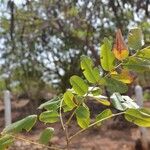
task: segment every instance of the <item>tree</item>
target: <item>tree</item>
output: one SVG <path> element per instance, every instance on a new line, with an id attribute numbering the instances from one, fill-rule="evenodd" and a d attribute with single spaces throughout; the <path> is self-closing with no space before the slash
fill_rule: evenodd
<path id="1" fill-rule="evenodd" d="M 150 40 L 148 16 L 149 16 L 148 9 L 149 0 L 144 1 L 140 0 L 136 0 L 132 1 L 128 0 L 122 1 L 117 0 L 113 1 L 106 0 L 80 1 L 76 0 L 72 1 L 68 0 L 66 1 L 54 0 L 32 1 L 27 0 L 20 4 L 15 1 L 8 1 L 8 8 L 10 9 L 3 10 L 3 15 L 1 18 L 1 40 L 5 46 L 1 48 L 2 53 L 1 58 L 4 62 L 1 67 L 2 73 L 8 74 L 8 78 L 6 80 L 8 89 L 11 82 L 14 82 L 11 73 L 19 69 L 25 74 L 30 70 L 34 69 L 33 72 L 37 69 L 41 72 L 40 80 L 44 78 L 44 81 L 52 83 L 63 92 L 69 87 L 69 77 L 76 73 L 81 76 L 81 71 L 79 67 L 73 67 L 75 66 L 79 66 L 79 56 L 88 54 L 93 57 L 95 65 L 99 64 L 99 58 L 98 54 L 99 50 L 99 43 L 105 35 L 108 37 L 113 34 L 116 27 L 120 28 L 127 36 L 128 29 L 132 24 L 141 26 L 144 32 L 145 44 L 148 45 Z M 36 65 L 36 69 L 32 67 Z M 17 80 L 21 81 L 18 77 Z"/>

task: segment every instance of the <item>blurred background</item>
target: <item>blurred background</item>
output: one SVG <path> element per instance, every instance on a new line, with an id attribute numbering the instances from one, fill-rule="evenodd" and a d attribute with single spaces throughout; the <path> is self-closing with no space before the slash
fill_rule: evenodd
<path id="1" fill-rule="evenodd" d="M 145 46 L 150 44 L 150 0 L 0 0 L 0 119 L 1 117 L 0 127 L 4 126 L 3 119 L 3 113 L 4 109 L 3 104 L 3 91 L 7 90 L 11 91 L 12 97 L 13 120 L 16 120 L 27 114 L 35 113 L 37 107 L 43 102 L 50 99 L 55 95 L 65 91 L 69 86 L 69 80 L 70 76 L 76 74 L 82 76 L 79 63 L 81 54 L 88 55 L 94 60 L 95 65 L 99 64 L 99 47 L 104 37 L 107 37 L 113 41 L 117 27 L 121 29 L 125 38 L 127 37 L 130 28 L 140 26 L 144 35 Z M 149 73 L 145 72 L 143 74 L 139 74 L 139 82 L 142 86 L 144 90 L 144 100 L 150 100 L 150 77 Z"/>

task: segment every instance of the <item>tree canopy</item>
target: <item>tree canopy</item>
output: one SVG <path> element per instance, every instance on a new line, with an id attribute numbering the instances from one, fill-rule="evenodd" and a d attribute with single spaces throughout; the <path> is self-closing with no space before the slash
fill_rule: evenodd
<path id="1" fill-rule="evenodd" d="M 94 1 L 86 0 L 87 1 L 79 0 L 39 0 L 33 1 L 25 0 L 20 3 L 16 1 L 9 0 L 8 2 L 1 1 L 1 19 L 0 34 L 1 48 L 0 46 L 1 54 L 1 74 L 5 81 L 7 88 L 11 88 L 11 87 L 15 80 L 18 85 L 27 90 L 32 85 L 30 81 L 38 83 L 40 85 L 47 82 L 51 83 L 64 91 L 69 85 L 69 77 L 74 74 L 80 75 L 81 71 L 79 67 L 79 59 L 82 54 L 87 54 L 92 56 L 95 64 L 99 64 L 99 59 L 98 52 L 99 54 L 100 41 L 106 36 L 112 41 L 113 37 L 109 35 L 115 35 L 114 31 L 119 27 L 126 36 L 128 33 L 128 29 L 134 26 L 138 26 L 141 27 L 144 34 L 144 41 L 147 46 L 150 42 L 150 31 L 149 29 L 150 25 L 148 17 L 150 15 L 148 10 L 149 0 L 132 0 L 134 1 L 126 0 L 122 1 L 118 0 L 110 1 L 112 0 L 92 0 Z"/>

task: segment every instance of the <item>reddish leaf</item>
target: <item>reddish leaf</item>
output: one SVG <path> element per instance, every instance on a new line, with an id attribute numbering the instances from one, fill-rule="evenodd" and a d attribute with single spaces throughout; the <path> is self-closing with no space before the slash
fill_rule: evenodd
<path id="1" fill-rule="evenodd" d="M 129 53 L 128 49 L 125 43 L 120 29 L 118 29 L 116 33 L 116 38 L 115 43 L 113 48 L 113 52 L 115 56 L 118 60 L 122 60 L 128 57 Z"/>

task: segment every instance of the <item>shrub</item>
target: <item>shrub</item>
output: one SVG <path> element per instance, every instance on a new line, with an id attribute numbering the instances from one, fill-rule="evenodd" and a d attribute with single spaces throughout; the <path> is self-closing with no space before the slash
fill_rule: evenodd
<path id="1" fill-rule="evenodd" d="M 133 83 L 133 77 L 130 73 L 130 71 L 144 72 L 150 70 L 150 47 L 142 48 L 142 34 L 140 28 L 135 28 L 130 31 L 128 38 L 128 48 L 125 43 L 120 30 L 117 31 L 116 35 L 116 39 L 113 48 L 111 43 L 108 38 L 104 38 L 103 43 L 100 48 L 100 62 L 99 66 L 95 66 L 91 58 L 86 56 L 82 56 L 80 65 L 84 75 L 84 79 L 74 74 L 70 79 L 71 88 L 67 90 L 64 94 L 57 97 L 39 106 L 39 109 L 45 110 L 38 116 L 36 115 L 32 115 L 25 118 L 6 127 L 1 134 L 0 141 L 0 149 L 2 150 L 11 145 L 17 134 L 23 130 L 29 131 L 33 127 L 37 120 L 38 117 L 41 122 L 48 124 L 51 124 L 60 121 L 61 124 L 66 136 L 67 148 L 69 150 L 69 144 L 72 139 L 79 134 L 88 129 L 96 125 L 101 123 L 106 120 L 119 115 L 124 115 L 126 120 L 135 124 L 139 126 L 146 127 L 150 127 L 150 113 L 147 109 L 139 107 L 129 96 L 125 95 L 120 95 L 126 93 L 128 89 L 127 85 Z M 110 109 L 106 109 L 96 116 L 95 120 L 91 122 L 90 115 L 90 110 L 86 104 L 88 100 L 96 101 L 104 105 L 108 106 L 112 106 L 118 111 L 115 113 Z M 40 144 L 47 144 L 52 137 L 54 132 L 54 128 L 48 127 L 41 134 L 39 140 Z M 77 123 L 82 129 L 70 136 L 69 133 L 68 126 L 71 122 L 72 117 L 75 116 Z M 66 121 L 63 116 L 66 112 L 70 112 L 70 116 Z"/>

